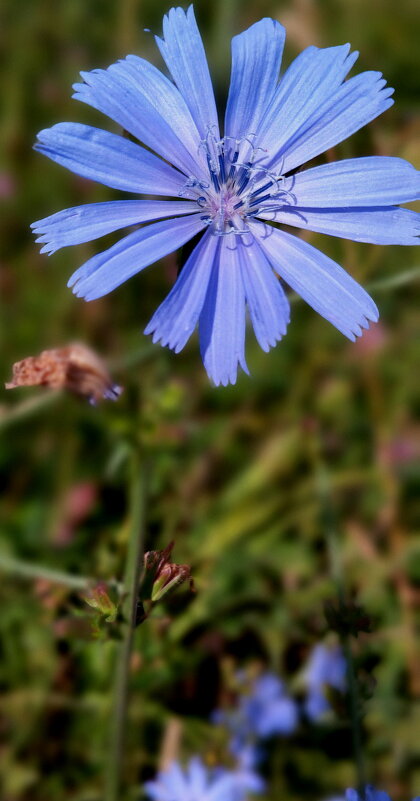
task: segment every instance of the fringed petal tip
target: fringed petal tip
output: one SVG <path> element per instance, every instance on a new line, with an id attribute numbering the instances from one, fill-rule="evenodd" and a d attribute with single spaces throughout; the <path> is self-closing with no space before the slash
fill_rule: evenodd
<path id="1" fill-rule="evenodd" d="M 112 188 L 129 192 L 176 197 L 183 185 L 183 175 L 157 156 L 131 141 L 119 135 L 79 123 L 58 123 L 50 128 L 40 131 L 34 149 L 75 173 L 89 179 L 96 181 Z"/>
<path id="2" fill-rule="evenodd" d="M 114 120 L 141 142 L 186 174 L 195 174 L 199 166 L 196 155 L 199 144 L 199 136 L 189 111 L 179 91 L 156 67 L 138 56 L 131 55 L 114 63 L 104 70 L 100 69 L 80 73 L 84 83 L 74 83 L 74 99 L 92 106 Z"/>
<path id="3" fill-rule="evenodd" d="M 378 310 L 375 303 L 365 290 L 347 273 L 336 263 L 308 243 L 283 231 L 254 223 L 252 228 L 259 239 L 259 244 L 276 271 L 290 287 L 296 291 L 307 303 L 352 341 L 362 334 L 362 329 L 369 327 L 369 321 L 376 322 L 379 316 Z"/>
<path id="4" fill-rule="evenodd" d="M 48 257 L 54 254 L 59 248 L 55 246 L 54 246 L 50 243 L 49 243 L 42 245 L 44 246 L 40 248 L 40 254 L 46 254 Z M 43 238 L 37 238 L 35 243 L 39 243 L 46 240 Z"/>
<path id="5" fill-rule="evenodd" d="M 104 296 L 149 265 L 175 250 L 202 230 L 205 224 L 195 215 L 189 215 L 180 219 L 176 218 L 165 220 L 145 226 L 129 234 L 110 248 L 101 253 L 96 254 L 77 270 L 69 279 L 68 286 L 74 286 L 73 291 L 77 296 L 89 301 Z"/>
<path id="6" fill-rule="evenodd" d="M 213 384 L 225 386 L 236 383 L 238 367 L 249 374 L 244 352 L 245 340 L 245 295 L 241 271 L 240 258 L 243 248 L 229 248 L 226 239 L 213 236 L 210 232 L 206 232 L 188 259 L 171 291 L 159 307 L 146 327 L 144 333 L 152 336 L 153 343 L 168 347 L 176 353 L 182 350 L 199 322 L 200 330 L 200 344 L 204 366 Z"/>
<path id="7" fill-rule="evenodd" d="M 202 39 L 196 23 L 193 6 L 191 4 L 186 12 L 180 7 L 170 9 L 163 19 L 163 38 L 155 37 L 156 43 L 178 89 L 182 96 L 191 114 L 201 138 L 206 138 L 209 126 L 217 133 L 219 129 L 218 117 L 213 89 Z"/>
<path id="8" fill-rule="evenodd" d="M 241 250 L 240 243 L 232 248 L 226 237 L 221 240 L 213 265 L 206 296 L 199 322 L 200 348 L 205 369 L 215 386 L 233 384 L 237 382 L 238 366 L 249 375 L 245 357 L 245 292 L 241 272 Z"/>
<path id="9" fill-rule="evenodd" d="M 35 243 L 43 245 L 40 249 L 40 254 L 45 254 L 49 256 L 56 252 L 58 248 L 51 242 L 49 237 L 43 225 L 42 226 L 43 220 L 41 220 L 30 224 L 30 228 L 33 234 L 36 234 Z"/>
<path id="10" fill-rule="evenodd" d="M 185 338 L 179 339 L 174 332 L 164 332 L 160 329 L 154 327 L 153 318 L 146 327 L 143 333 L 146 335 L 151 335 L 153 344 L 160 345 L 163 347 L 167 347 L 175 353 L 177 354 L 181 352 L 190 336 L 190 332 L 185 333 Z"/>
<path id="11" fill-rule="evenodd" d="M 290 318 L 290 305 L 281 285 L 265 255 L 257 246 L 250 249 L 239 244 L 239 257 L 246 300 L 251 321 L 257 341 L 264 352 L 268 352 L 285 335 Z"/>
<path id="12" fill-rule="evenodd" d="M 65 209 L 36 222 L 31 227 L 34 233 L 38 234 L 37 243 L 47 243 L 41 252 L 54 252 L 66 246 L 76 245 L 94 240 L 120 229 L 163 218 L 188 215 L 195 212 L 194 204 L 189 201 L 145 200 L 130 200 L 126 201 L 113 201 L 91 204 Z"/>
<path id="13" fill-rule="evenodd" d="M 375 319 L 373 316 L 369 319 L 363 315 L 359 321 L 353 324 L 353 330 L 347 332 L 343 331 L 344 334 L 350 341 L 355 342 L 359 338 L 363 336 L 364 332 L 370 328 L 372 323 L 374 324 L 378 322 L 379 316 L 379 312 Z"/>
<path id="14" fill-rule="evenodd" d="M 221 372 L 218 368 L 211 364 L 207 363 L 205 357 L 204 357 L 203 361 L 206 372 L 213 386 L 217 387 L 221 386 L 225 387 L 237 384 L 238 374 L 238 368 L 241 368 L 245 374 L 250 375 L 247 365 L 243 358 L 234 365 L 229 373 Z"/>
<path id="15" fill-rule="evenodd" d="M 262 119 L 267 111 L 275 93 L 281 62 L 286 33 L 280 23 L 272 19 L 264 18 L 232 39 L 232 57 L 231 78 L 225 120 L 225 135 L 236 136 L 258 130 Z"/>
<path id="16" fill-rule="evenodd" d="M 196 326 L 205 301 L 213 262 L 219 248 L 219 240 L 207 231 L 196 246 L 185 264 L 172 289 L 156 311 L 146 327 L 145 334 L 153 334 L 153 342 L 169 347 L 177 353 L 182 350 Z"/>

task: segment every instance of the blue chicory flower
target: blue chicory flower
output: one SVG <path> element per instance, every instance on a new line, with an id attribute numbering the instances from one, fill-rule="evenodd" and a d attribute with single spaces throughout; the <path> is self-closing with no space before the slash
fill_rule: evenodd
<path id="1" fill-rule="evenodd" d="M 75 84 L 74 97 L 110 117 L 147 148 L 119 135 L 78 123 L 61 123 L 39 133 L 36 149 L 79 175 L 129 193 L 151 195 L 166 199 L 134 199 L 91 204 L 67 209 L 32 224 L 45 253 L 95 239 L 119 229 L 145 223 L 106 250 L 91 257 L 68 281 L 77 296 L 90 300 L 101 297 L 198 234 L 202 234 L 173 287 L 144 330 L 157 341 L 179 353 L 198 324 L 202 356 L 206 370 L 216 386 L 235 382 L 239 364 L 248 373 L 245 357 L 245 315 L 246 305 L 259 346 L 266 352 L 286 333 L 290 305 L 278 277 L 352 341 L 379 316 L 374 300 L 337 264 L 305 241 L 276 226 L 281 224 L 370 243 L 412 245 L 418 242 L 419 214 L 396 206 L 419 197 L 419 174 L 406 160 L 390 157 L 370 157 L 340 160 L 296 172 L 300 166 L 347 138 L 392 105 L 391 92 L 379 72 L 367 71 L 344 80 L 357 58 L 348 45 L 324 48 L 307 47 L 278 79 L 286 30 L 274 19 L 264 18 L 232 40 L 232 68 L 223 135 L 220 131 L 212 85 L 202 42 L 191 6 L 187 12 L 173 7 L 163 21 L 163 37 L 155 39 L 174 82 L 145 60 L 131 54 L 108 68 L 81 73 L 83 82 Z"/>
<path id="2" fill-rule="evenodd" d="M 391 801 L 391 800 L 387 793 L 380 790 L 376 790 L 372 785 L 367 785 L 365 788 L 365 792 L 362 794 L 353 789 L 348 789 L 346 792 L 346 801 Z M 417 797 L 412 800 L 415 801 L 420 801 L 420 797 Z"/>
<path id="3" fill-rule="evenodd" d="M 313 647 L 305 672 L 305 677 L 308 691 L 304 706 L 307 716 L 312 720 L 317 720 L 326 712 L 330 711 L 330 705 L 327 699 L 325 691 L 327 687 L 331 687 L 344 693 L 346 687 L 346 662 L 340 645 L 328 646 L 321 643 Z"/>
<path id="4" fill-rule="evenodd" d="M 244 758 L 254 766 L 257 762 L 259 757 L 258 752 L 255 748 L 255 742 L 260 739 L 265 739 L 274 735 L 289 735 L 296 729 L 298 722 L 298 707 L 294 700 L 287 695 L 283 684 L 278 677 L 270 673 L 264 673 L 252 685 L 249 692 L 242 695 L 236 708 L 230 711 L 217 710 L 213 717 L 213 721 L 226 726 L 232 735 L 230 742 L 230 750 L 239 761 Z"/>
<path id="5" fill-rule="evenodd" d="M 241 706 L 242 712 L 247 721 L 249 727 L 257 737 L 263 739 L 276 734 L 289 735 L 295 730 L 298 722 L 298 709 L 294 700 L 287 695 L 283 684 L 279 678 L 273 674 L 267 673 L 257 679 L 249 696 L 244 696 L 241 700 Z"/>
<path id="6" fill-rule="evenodd" d="M 245 801 L 247 791 L 253 789 L 245 775 L 224 769 L 212 771 L 206 768 L 199 757 L 194 757 L 190 761 L 186 770 L 182 769 L 178 762 L 174 762 L 168 770 L 160 772 L 156 779 L 145 784 L 145 790 L 151 801 Z"/>

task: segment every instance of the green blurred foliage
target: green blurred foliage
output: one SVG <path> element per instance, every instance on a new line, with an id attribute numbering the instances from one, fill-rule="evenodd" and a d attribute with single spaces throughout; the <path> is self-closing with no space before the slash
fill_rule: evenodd
<path id="1" fill-rule="evenodd" d="M 311 644 L 328 634 L 323 604 L 336 598 L 337 557 L 350 597 L 355 597 L 373 619 L 373 632 L 360 636 L 355 648 L 364 701 L 364 738 L 371 779 L 398 800 L 420 793 L 419 706 L 420 687 L 416 651 L 420 581 L 419 506 L 419 356 L 418 286 L 408 281 L 393 289 L 380 283 L 420 267 L 415 249 L 373 247 L 311 235 L 310 239 L 371 289 L 381 311 L 381 322 L 354 346 L 301 302 L 295 302 L 289 334 L 271 354 L 263 354 L 249 334 L 248 357 L 252 377 L 241 376 L 234 388 L 212 389 L 200 364 L 196 337 L 179 356 L 150 344 L 141 331 L 176 276 L 176 256 L 171 256 L 105 298 L 86 305 L 65 288 L 68 276 L 101 245 L 88 244 L 45 258 L 29 236 L 28 223 L 67 206 L 113 198 L 117 194 L 70 174 L 30 150 L 37 131 L 65 119 L 117 128 L 92 110 L 69 99 L 79 70 L 105 66 L 131 50 L 160 64 L 152 36 L 143 27 L 160 34 L 162 15 L 169 6 L 160 0 L 3 0 L 0 12 L 1 168 L 0 177 L 2 381 L 9 379 L 13 361 L 69 341 L 85 341 L 107 356 L 125 392 L 117 404 L 93 409 L 72 397 L 23 389 L 3 394 L 0 403 L 0 475 L 3 491 L 0 501 L 0 736 L 0 779 L 4 801 L 99 801 L 102 797 L 115 641 L 93 640 L 80 588 L 65 576 L 121 580 L 130 521 L 127 487 L 128 463 L 133 442 L 138 442 L 151 460 L 146 548 L 162 548 L 175 538 L 175 560 L 191 565 L 198 593 L 182 589 L 137 630 L 126 754 L 127 799 L 139 797 L 141 783 L 166 757 L 167 734 L 177 715 L 181 723 L 174 757 L 201 751 L 211 764 L 224 754 L 225 736 L 208 722 L 210 711 L 221 701 L 235 667 L 253 662 L 277 671 L 300 693 L 298 676 Z M 287 62 L 308 44 L 331 45 L 349 41 L 360 51 L 360 69 L 380 69 L 396 89 L 396 104 L 385 116 L 335 149 L 334 158 L 382 153 L 407 158 L 420 167 L 418 42 L 420 23 L 417 0 L 276 0 L 198 0 L 196 5 L 221 103 L 227 92 L 230 37 L 266 13 L 276 17 L 288 27 Z M 355 781 L 348 716 L 339 713 L 320 727 L 302 727 L 293 738 L 272 744 L 267 800 L 310 801 L 336 793 Z M 60 584 L 48 570 L 65 575 Z"/>

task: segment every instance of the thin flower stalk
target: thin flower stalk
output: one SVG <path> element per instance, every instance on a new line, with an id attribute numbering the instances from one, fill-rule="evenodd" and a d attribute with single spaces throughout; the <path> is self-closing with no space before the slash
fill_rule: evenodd
<path id="1" fill-rule="evenodd" d="M 123 591 L 124 597 L 122 608 L 124 622 L 122 626 L 122 639 L 119 645 L 117 654 L 112 716 L 109 739 L 109 755 L 106 778 L 105 801 L 119 801 L 123 783 L 125 734 L 127 727 L 127 717 L 130 663 L 132 652 L 140 581 L 142 572 L 145 528 L 144 523 L 146 490 L 145 485 L 145 477 L 147 473 L 145 466 L 141 464 L 136 450 L 132 456 L 130 488 L 130 526 Z"/>

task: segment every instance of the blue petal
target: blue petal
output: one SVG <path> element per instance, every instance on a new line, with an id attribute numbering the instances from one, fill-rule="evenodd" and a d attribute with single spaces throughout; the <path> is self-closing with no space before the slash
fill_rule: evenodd
<path id="1" fill-rule="evenodd" d="M 184 772 L 179 763 L 174 761 L 167 770 L 162 771 L 159 776 L 163 786 L 169 791 L 170 801 L 171 801 L 174 796 L 181 801 L 185 796 L 186 792 L 188 792 L 188 788 Z"/>
<path id="2" fill-rule="evenodd" d="M 135 231 L 124 238 L 107 250 L 92 257 L 71 276 L 67 286 L 72 286 L 75 294 L 88 300 L 94 300 L 108 293 L 150 264 L 178 248 L 200 231 L 205 226 L 198 215 L 192 215 L 185 218 L 178 218 L 157 222 Z"/>
<path id="3" fill-rule="evenodd" d="M 143 788 L 147 798 L 151 801 L 166 801 L 169 797 L 167 793 L 167 799 L 165 799 L 165 791 L 157 780 L 152 780 L 144 783 Z"/>
<path id="4" fill-rule="evenodd" d="M 217 112 L 211 80 L 206 57 L 201 37 L 196 22 L 192 5 L 186 13 L 180 8 L 172 8 L 164 18 L 163 23 L 164 40 L 156 37 L 156 41 L 169 70 L 189 109 L 197 127 L 201 138 L 204 140 L 210 128 L 217 138 L 219 129 Z"/>
<path id="5" fill-rule="evenodd" d="M 304 704 L 304 708 L 307 716 L 310 720 L 315 721 L 322 717 L 326 713 L 330 711 L 331 707 L 322 692 L 318 689 L 313 689 L 308 692 L 308 694 Z"/>
<path id="6" fill-rule="evenodd" d="M 169 788 L 165 788 L 160 782 L 155 780 L 144 783 L 144 789 L 148 798 L 152 801 L 177 801 L 183 796 L 179 796 L 175 799 L 173 791 Z"/>
<path id="7" fill-rule="evenodd" d="M 116 189 L 137 193 L 147 193 L 166 196 L 177 196 L 184 184 L 184 176 L 153 154 L 123 137 L 95 128 L 77 123 L 60 123 L 38 133 L 38 141 L 33 148 L 56 162 L 82 176 Z"/>
<path id="8" fill-rule="evenodd" d="M 246 769 L 240 769 L 235 771 L 237 783 L 244 793 L 262 794 L 266 787 L 266 783 L 256 772 Z M 242 801 L 245 796 L 236 797 L 235 801 Z"/>
<path id="9" fill-rule="evenodd" d="M 367 71 L 351 78 L 330 94 L 311 114 L 282 149 L 276 149 L 276 156 L 272 163 L 277 162 L 279 170 L 285 173 L 319 155 L 347 138 L 388 109 L 394 102 L 390 96 L 393 92 L 393 88 L 387 87 L 380 72 Z"/>
<path id="10" fill-rule="evenodd" d="M 263 219 L 357 241 L 377 244 L 414 245 L 420 244 L 420 214 L 410 210 L 391 206 L 380 208 L 330 209 L 294 208 L 285 206 L 281 210 L 259 214 L 257 216 Z"/>
<path id="11" fill-rule="evenodd" d="M 153 343 L 159 342 L 164 346 L 168 346 L 176 352 L 181 351 L 196 327 L 205 299 L 213 263 L 218 247 L 218 238 L 207 231 L 194 250 L 185 264 L 171 291 L 157 310 L 145 329 L 145 334 L 153 334 Z"/>
<path id="12" fill-rule="evenodd" d="M 232 39 L 232 63 L 231 78 L 225 120 L 225 135 L 238 138 L 249 135 L 258 131 L 260 121 L 275 93 L 285 39 L 285 29 L 279 23 L 272 19 L 265 18 L 253 25 L 249 29 Z"/>
<path id="13" fill-rule="evenodd" d="M 355 790 L 350 788 L 346 790 L 346 796 L 345 794 L 346 801 L 361 801 L 361 799 L 359 793 Z"/>
<path id="14" fill-rule="evenodd" d="M 270 108 L 263 120 L 258 140 L 258 145 L 268 150 L 268 158 L 266 166 L 277 163 L 281 151 L 304 123 L 317 111 L 319 107 L 341 83 L 357 57 L 357 53 L 349 54 L 349 45 L 320 49 L 311 46 L 301 53 L 292 63 L 280 81 L 279 85 Z"/>
<path id="15" fill-rule="evenodd" d="M 198 757 L 193 757 L 189 762 L 187 774 L 189 781 L 189 788 L 192 798 L 203 798 L 208 782 L 207 771 L 204 766 L 201 759 Z"/>
<path id="16" fill-rule="evenodd" d="M 208 374 L 216 386 L 236 382 L 238 364 L 245 372 L 249 372 L 245 360 L 244 348 L 245 342 L 245 296 L 242 282 L 239 255 L 236 239 L 233 234 L 219 239 L 220 244 L 213 265 L 207 294 L 199 322 L 201 351 L 204 364 Z"/>
<path id="17" fill-rule="evenodd" d="M 391 800 L 387 793 L 381 790 L 377 790 L 371 785 L 367 785 L 365 789 L 365 797 L 366 801 L 391 801 Z"/>
<path id="18" fill-rule="evenodd" d="M 188 786 L 185 779 L 184 774 L 180 766 L 177 762 L 173 762 L 167 770 L 159 772 L 156 780 L 145 783 L 144 788 L 153 801 L 184 801 L 188 791 Z"/>
<path id="19" fill-rule="evenodd" d="M 328 685 L 342 691 L 345 690 L 347 669 L 346 662 L 341 647 L 335 645 L 331 647 L 319 642 L 312 650 L 308 660 L 305 672 L 306 682 L 310 688 L 316 690 L 323 689 L 324 685 Z"/>
<path id="20" fill-rule="evenodd" d="M 290 319 L 290 307 L 286 296 L 263 252 L 256 248 L 249 249 L 238 243 L 239 256 L 241 265 L 241 271 L 247 304 L 256 338 L 261 348 L 266 352 L 278 342 L 286 332 L 287 326 Z"/>
<path id="21" fill-rule="evenodd" d="M 41 253 L 46 252 L 50 254 L 63 247 L 75 245 L 96 239 L 121 228 L 162 218 L 193 213 L 196 209 L 195 204 L 188 201 L 178 201 L 128 200 L 89 204 L 66 209 L 31 224 L 32 231 L 38 235 L 35 242 L 46 243 L 41 249 Z"/>
<path id="22" fill-rule="evenodd" d="M 413 201 L 420 197 L 420 173 L 408 162 L 400 158 L 373 156 L 374 157 L 355 158 L 332 162 L 298 173 L 284 181 L 284 189 L 296 199 L 296 207 L 325 208 L 343 208 L 393 205 Z"/>
<path id="23" fill-rule="evenodd" d="M 272 701 L 265 707 L 256 727 L 256 734 L 260 737 L 264 738 L 277 734 L 289 735 L 295 730 L 298 723 L 298 709 L 295 701 L 287 697 L 283 697 Z"/>
<path id="24" fill-rule="evenodd" d="M 377 321 L 379 315 L 376 305 L 362 287 L 358 284 L 336 263 L 306 242 L 283 231 L 259 224 L 253 223 L 251 227 L 259 243 L 276 271 L 308 304 L 329 321 L 346 336 L 353 341 L 362 334 L 362 328 L 368 328 L 368 320 Z"/>
<path id="25" fill-rule="evenodd" d="M 241 790 L 240 783 L 234 773 L 226 771 L 226 773 L 217 778 L 212 784 L 211 788 L 207 792 L 204 801 L 240 801 L 244 798 L 241 791 L 242 798 L 238 798 L 238 794 Z"/>
<path id="26" fill-rule="evenodd" d="M 200 138 L 190 113 L 180 93 L 162 73 L 146 61 L 136 56 L 128 56 L 126 59 L 112 65 L 107 69 L 80 73 L 85 82 L 74 84 L 75 93 L 73 97 L 94 107 L 108 116 L 145 144 L 188 175 L 196 173 L 198 168 Z"/>
<path id="27" fill-rule="evenodd" d="M 282 696 L 284 692 L 284 687 L 283 683 L 278 676 L 269 672 L 266 672 L 259 677 L 254 683 L 252 693 L 250 697 L 266 704 Z"/>

